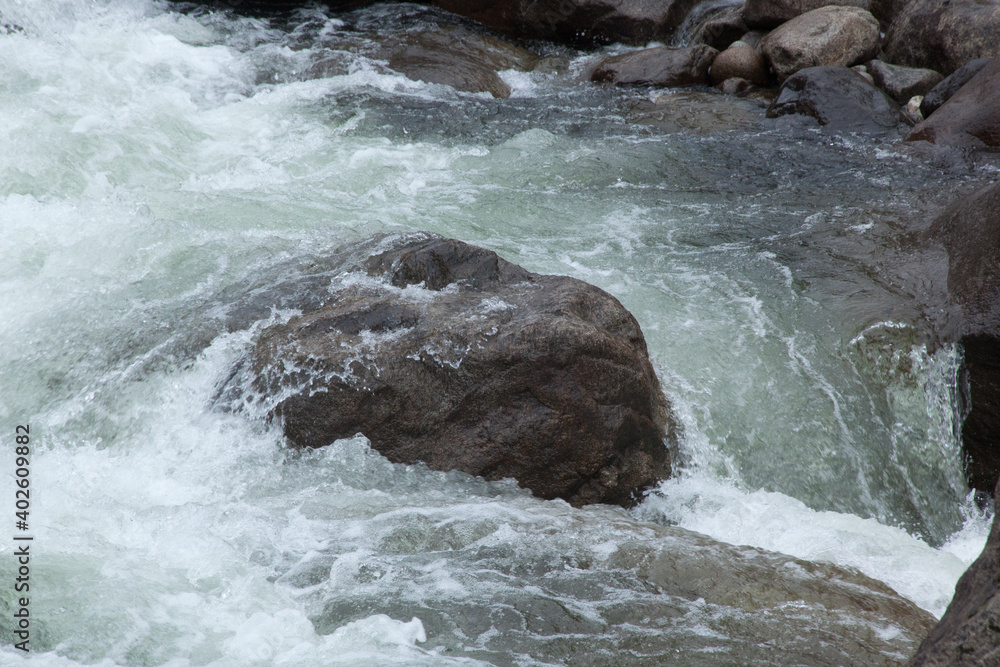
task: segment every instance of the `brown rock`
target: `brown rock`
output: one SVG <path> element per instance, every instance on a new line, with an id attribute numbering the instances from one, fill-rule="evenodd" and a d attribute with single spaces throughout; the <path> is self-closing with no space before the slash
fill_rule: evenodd
<path id="1" fill-rule="evenodd" d="M 721 82 L 716 84 L 716 88 L 725 94 L 739 96 L 746 94 L 754 88 L 753 84 L 749 81 L 745 79 L 736 77 L 726 79 Z"/>
<path id="2" fill-rule="evenodd" d="M 948 100 L 981 70 L 988 63 L 990 59 L 977 59 L 967 63 L 951 74 L 933 88 L 924 98 L 921 104 L 921 112 L 924 118 L 928 117 Z"/>
<path id="3" fill-rule="evenodd" d="M 920 68 L 913 68 L 888 64 L 878 60 L 874 60 L 867 63 L 867 69 L 872 75 L 875 85 L 884 90 L 900 104 L 906 104 L 912 97 L 926 94 L 945 78 L 936 71 Z"/>
<path id="4" fill-rule="evenodd" d="M 851 6 L 869 10 L 870 0 L 746 0 L 743 12 L 745 21 L 748 26 L 755 28 L 773 28 L 785 22 L 798 16 L 821 7 L 834 5 L 843 6 Z"/>
<path id="5" fill-rule="evenodd" d="M 994 518 L 989 537 L 982 553 L 956 583 L 955 594 L 940 622 L 929 633 L 910 662 L 910 667 L 979 667 L 1000 664 L 1000 596 L 997 591 L 1000 578 L 1000 521 Z M 1000 507 L 995 507 L 995 517 L 1000 515 Z"/>
<path id="6" fill-rule="evenodd" d="M 335 48 L 322 52 L 306 74 L 307 79 L 346 74 L 353 59 L 352 53 L 361 52 L 376 60 L 388 61 L 389 68 L 414 80 L 447 85 L 466 92 L 489 92 L 496 98 L 510 97 L 510 88 L 498 75 L 498 71 L 510 69 L 530 71 L 543 61 L 537 54 L 492 36 L 480 34 L 455 26 L 444 26 L 440 28 L 402 32 L 386 35 L 371 33 L 350 33 L 335 44 Z"/>
<path id="7" fill-rule="evenodd" d="M 485 26 L 522 39 L 541 39 L 579 45 L 607 44 L 617 42 L 634 45 L 641 45 L 653 40 L 667 40 L 699 0 L 430 0 L 430 4 L 471 19 Z"/>
<path id="8" fill-rule="evenodd" d="M 950 297 L 961 309 L 957 337 L 964 350 L 966 371 L 969 385 L 970 411 L 962 427 L 962 444 L 967 460 L 966 473 L 971 487 L 989 493 L 997 484 L 1000 473 L 1000 448 L 997 436 L 1000 431 L 1000 182 L 986 187 L 957 201 L 936 218 L 927 235 L 943 245 L 949 255 L 947 282 Z"/>
<path id="9" fill-rule="evenodd" d="M 727 48 L 747 32 L 748 28 L 743 19 L 741 6 L 727 8 L 714 14 L 710 18 L 699 25 L 694 32 L 690 43 L 697 44 L 705 44 L 721 51 Z"/>
<path id="10" fill-rule="evenodd" d="M 292 447 L 320 447 L 360 432 L 391 462 L 422 462 L 437 470 L 457 470 L 495 480 L 512 477 L 542 498 L 562 498 L 575 505 L 602 502 L 630 505 L 644 488 L 669 475 L 668 408 L 646 352 L 645 340 L 634 318 L 608 293 L 573 278 L 533 274 L 500 258 L 493 252 L 433 235 L 415 234 L 399 237 L 377 238 L 342 252 L 364 258 L 324 292 L 329 300 L 282 325 L 268 327 L 220 393 L 217 405 L 238 409 L 246 405 L 280 420 Z"/>
<path id="11" fill-rule="evenodd" d="M 752 30 L 754 31 L 749 31 L 740 37 L 740 41 L 759 51 L 761 50 L 761 45 L 764 38 L 767 34 L 767 32 L 759 30 Z"/>
<path id="12" fill-rule="evenodd" d="M 710 70 L 710 75 L 712 83 L 717 86 L 728 79 L 734 78 L 741 78 L 759 86 L 767 85 L 770 79 L 768 67 L 764 58 L 757 50 L 742 42 L 737 41 L 715 58 Z"/>
<path id="13" fill-rule="evenodd" d="M 626 85 L 678 86 L 707 83 L 709 70 L 718 52 L 705 44 L 685 48 L 659 47 L 639 50 L 604 58 L 592 74 L 591 79 L 596 82 Z"/>
<path id="14" fill-rule="evenodd" d="M 879 48 L 879 36 L 878 23 L 868 11 L 854 7 L 827 6 L 816 9 L 790 20 L 767 35 L 762 44 L 762 50 L 780 81 L 802 69 L 815 66 L 849 66 L 875 58 Z"/>
<path id="15" fill-rule="evenodd" d="M 886 61 L 914 67 L 930 68 L 948 75 L 966 63 L 977 58 L 990 58 L 1000 55 L 1000 1 L 992 0 L 911 0 L 895 19 L 886 34 L 884 48 Z"/>
<path id="16" fill-rule="evenodd" d="M 944 104 L 925 120 L 914 128 L 907 138 L 908 141 L 924 140 L 937 144 L 977 147 L 990 146 L 1000 146 L 1000 57 L 993 59 Z"/>

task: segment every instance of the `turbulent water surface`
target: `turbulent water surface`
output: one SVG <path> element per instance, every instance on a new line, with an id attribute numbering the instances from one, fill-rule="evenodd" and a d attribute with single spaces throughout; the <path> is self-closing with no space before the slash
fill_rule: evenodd
<path id="1" fill-rule="evenodd" d="M 961 350 L 934 344 L 920 295 L 886 267 L 909 266 L 911 235 L 939 205 L 998 173 L 986 159 L 770 123 L 752 102 L 729 100 L 708 91 L 613 91 L 586 83 L 587 54 L 536 44 L 557 66 L 530 73 L 502 72 L 513 93 L 507 101 L 410 80 L 357 52 L 342 51 L 343 71 L 311 81 L 303 73 L 348 31 L 405 29 L 436 18 L 413 6 L 389 6 L 333 20 L 314 10 L 280 23 L 132 0 L 0 1 L 0 440 L 10 454 L 15 424 L 32 425 L 32 662 L 57 665 L 438 664 L 700 664 L 770 662 L 813 654 L 817 664 L 903 658 L 919 639 L 873 624 L 847 590 L 867 576 L 884 583 L 885 608 L 894 610 L 890 588 L 934 616 L 943 613 L 959 575 L 979 552 L 989 524 L 965 486 L 958 444 Z M 636 315 L 682 431 L 677 474 L 630 511 L 540 501 L 516 486 L 386 462 L 360 437 L 304 454 L 285 450 L 277 425 L 211 409 L 212 394 L 260 329 L 293 313 L 276 309 L 241 330 L 224 323 L 254 289 L 300 274 L 338 245 L 373 234 L 427 230 L 487 247 L 533 271 L 573 275 L 610 291 Z M 13 455 L 9 455 L 2 498 L 11 518 L 0 556 L 0 662 L 16 665 L 27 658 L 13 647 Z M 823 646 L 829 628 L 867 628 L 848 646 Z M 785 586 L 803 602 L 759 611 L 758 602 Z M 833 603 L 812 591 L 827 578 L 837 585 Z"/>

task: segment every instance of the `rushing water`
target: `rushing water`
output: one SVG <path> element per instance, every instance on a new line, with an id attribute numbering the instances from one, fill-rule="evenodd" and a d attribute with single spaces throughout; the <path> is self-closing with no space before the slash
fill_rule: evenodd
<path id="1" fill-rule="evenodd" d="M 503 72 L 514 93 L 508 101 L 410 80 L 358 55 L 335 77 L 304 79 L 319 47 L 359 24 L 390 30 L 431 19 L 415 6 L 368 10 L 343 21 L 308 12 L 283 25 L 132 0 L 0 1 L 0 438 L 9 454 L 16 423 L 32 425 L 32 660 L 41 664 L 702 664 L 782 661 L 782 650 L 814 650 L 818 664 L 885 655 L 900 630 L 874 627 L 871 641 L 827 654 L 807 642 L 867 618 L 804 594 L 801 610 L 753 612 L 776 587 L 768 571 L 793 569 L 792 581 L 869 575 L 936 616 L 943 612 L 959 575 L 982 547 L 990 517 L 977 510 L 963 479 L 958 443 L 960 350 L 934 344 L 920 296 L 892 273 L 915 253 L 908 232 L 940 204 L 997 173 L 984 159 L 770 123 L 753 104 L 699 91 L 614 91 L 585 82 L 588 55 L 537 44 L 565 66 L 534 73 Z M 290 313 L 276 310 L 245 329 L 227 330 L 224 312 L 277 277 L 296 276 L 337 245 L 375 233 L 422 229 L 480 244 L 533 271 L 573 275 L 610 291 L 637 316 L 682 431 L 677 474 L 629 512 L 537 500 L 513 485 L 388 463 L 357 437 L 308 454 L 288 452 L 278 429 L 254 418 L 212 411 L 212 393 L 261 327 Z M 13 456 L 6 456 L 2 503 L 11 528 L 0 532 L 0 663 L 20 664 L 8 623 L 13 607 Z"/>

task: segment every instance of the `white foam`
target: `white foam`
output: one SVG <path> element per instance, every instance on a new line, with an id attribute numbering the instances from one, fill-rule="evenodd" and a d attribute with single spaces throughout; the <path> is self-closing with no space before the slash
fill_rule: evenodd
<path id="1" fill-rule="evenodd" d="M 931 613 L 940 616 L 950 602 L 956 581 L 983 548 L 992 517 L 971 513 L 963 528 L 944 546 L 936 548 L 898 528 L 848 514 L 813 510 L 801 502 L 782 493 L 742 490 L 729 482 L 701 474 L 685 474 L 663 483 L 634 512 L 639 517 L 677 525 L 732 544 L 753 546 L 811 561 L 821 561 L 855 569 L 883 582 Z"/>

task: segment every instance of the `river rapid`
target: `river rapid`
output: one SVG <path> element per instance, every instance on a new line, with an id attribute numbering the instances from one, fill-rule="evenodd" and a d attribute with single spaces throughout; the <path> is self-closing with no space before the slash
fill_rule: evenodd
<path id="1" fill-rule="evenodd" d="M 744 600 L 773 590 L 766 568 L 802 571 L 820 579 L 868 575 L 936 617 L 943 613 L 959 576 L 982 548 L 991 519 L 964 482 L 960 446 L 961 350 L 936 343 L 925 293 L 943 290 L 940 277 L 920 278 L 913 237 L 947 201 L 997 176 L 997 159 L 861 136 L 826 134 L 803 123 L 764 120 L 760 106 L 704 90 L 612 90 L 585 81 L 595 55 L 550 45 L 533 45 L 558 64 L 543 71 L 500 73 L 513 92 L 506 101 L 407 79 L 362 56 L 347 53 L 345 71 L 319 80 L 304 78 L 319 46 L 358 26 L 395 31 L 437 18 L 416 6 L 392 5 L 334 19 L 315 9 L 273 23 L 144 0 L 0 0 L 0 436 L 4 449 L 0 567 L 0 664 L 78 665 L 761 664 L 800 660 L 827 628 L 865 624 L 865 617 L 823 612 L 820 597 L 792 610 L 760 612 Z M 360 436 L 308 453 L 287 450 L 277 424 L 212 409 L 213 393 L 262 327 L 293 314 L 277 308 L 245 329 L 224 327 L 221 312 L 277 276 L 294 276 L 340 245 L 372 234 L 426 230 L 486 247 L 534 272 L 572 275 L 611 292 L 637 317 L 681 431 L 675 475 L 629 511 L 538 500 L 511 481 L 497 483 L 385 461 Z M 14 649 L 14 428 L 31 427 L 32 653 Z M 888 660 L 906 658 L 896 628 L 871 628 L 887 648 L 816 649 L 814 664 L 850 663 L 871 651 Z M 767 567 L 702 589 L 662 573 L 723 572 L 743 557 Z"/>

